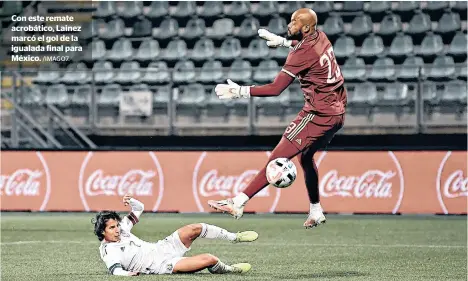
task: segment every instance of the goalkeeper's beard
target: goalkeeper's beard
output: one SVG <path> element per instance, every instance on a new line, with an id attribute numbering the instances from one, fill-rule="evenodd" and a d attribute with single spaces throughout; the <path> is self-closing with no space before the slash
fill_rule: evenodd
<path id="1" fill-rule="evenodd" d="M 295 34 L 290 34 L 288 30 L 286 38 L 288 40 L 294 40 L 301 41 L 303 38 L 303 33 L 300 31 L 299 31 Z"/>

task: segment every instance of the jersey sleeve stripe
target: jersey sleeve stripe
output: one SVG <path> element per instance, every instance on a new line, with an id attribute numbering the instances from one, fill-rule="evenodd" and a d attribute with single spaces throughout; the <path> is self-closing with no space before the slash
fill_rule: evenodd
<path id="1" fill-rule="evenodd" d="M 134 225 L 139 222 L 139 220 L 137 216 L 132 212 L 128 215 L 129 220 L 132 222 L 133 226 Z"/>
<path id="2" fill-rule="evenodd" d="M 122 268 L 122 265 L 120 263 L 116 263 L 112 265 L 109 269 L 109 273 L 112 274 L 113 274 L 114 270 L 118 268 Z"/>
<path id="3" fill-rule="evenodd" d="M 294 78 L 296 78 L 296 76 L 294 74 L 287 70 L 283 68 L 282 69 L 281 71 L 284 72 Z"/>

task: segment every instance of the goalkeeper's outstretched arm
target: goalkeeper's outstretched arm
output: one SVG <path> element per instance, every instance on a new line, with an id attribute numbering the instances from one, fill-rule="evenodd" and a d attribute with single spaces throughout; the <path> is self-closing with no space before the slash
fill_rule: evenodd
<path id="1" fill-rule="evenodd" d="M 264 85 L 250 87 L 250 95 L 253 96 L 277 96 L 281 94 L 294 80 L 295 79 L 291 76 L 282 71 L 277 74 L 277 75 L 272 83 Z"/>

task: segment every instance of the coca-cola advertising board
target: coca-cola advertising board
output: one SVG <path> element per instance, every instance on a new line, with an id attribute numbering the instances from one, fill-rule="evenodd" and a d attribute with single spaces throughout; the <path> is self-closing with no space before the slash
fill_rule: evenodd
<path id="1" fill-rule="evenodd" d="M 160 152 L 156 151 L 134 152 L 23 152 L 8 151 L 1 154 L 0 193 L 2 211 L 97 211 L 107 209 L 126 212 L 129 208 L 123 205 L 121 199 L 128 191 L 145 204 L 146 212 L 212 212 L 206 201 L 232 197 L 243 191 L 252 179 L 268 162 L 270 153 L 266 151 L 248 152 L 215 152 L 211 151 L 189 152 Z M 414 151 L 341 152 L 318 152 L 315 157 L 319 172 L 319 187 L 322 205 L 328 213 L 445 214 L 466 214 L 468 194 L 467 152 L 457 151 Z M 297 159 L 293 159 L 298 169 L 297 180 L 289 187 L 281 190 L 270 185 L 256 195 L 245 207 L 245 211 L 260 213 L 285 212 L 308 212 L 309 204 L 303 175 Z"/>

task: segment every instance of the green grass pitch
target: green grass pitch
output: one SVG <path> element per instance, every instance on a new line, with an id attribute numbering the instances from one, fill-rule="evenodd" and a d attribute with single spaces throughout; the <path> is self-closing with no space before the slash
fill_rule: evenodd
<path id="1" fill-rule="evenodd" d="M 137 276 L 141 280 L 335 280 L 357 281 L 364 280 L 380 281 L 387 280 L 467 280 L 467 217 L 403 216 L 351 216 L 328 215 L 326 225 L 310 230 L 302 228 L 305 215 L 247 215 L 237 221 L 226 215 L 166 214 L 151 214 L 145 213 L 132 232 L 146 241 L 158 241 L 185 224 L 203 222 L 218 225 L 234 232 L 244 230 L 256 230 L 260 235 L 258 240 L 249 244 L 233 244 L 223 241 L 197 239 L 188 255 L 210 252 L 228 263 L 249 262 L 254 268 L 245 275 L 212 275 L 205 271 L 193 275 Z M 123 280 L 128 277 L 107 276 L 105 265 L 99 258 L 99 242 L 93 234 L 90 220 L 95 214 L 71 213 L 1 213 L 1 278 L 8 281 L 23 280 L 32 281 Z"/>

